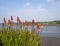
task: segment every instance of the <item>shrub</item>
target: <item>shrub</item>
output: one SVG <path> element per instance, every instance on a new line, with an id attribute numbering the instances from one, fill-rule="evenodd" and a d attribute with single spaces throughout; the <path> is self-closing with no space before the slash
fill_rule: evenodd
<path id="1" fill-rule="evenodd" d="M 4 30 L 6 31 L 0 31 L 0 46 L 41 46 L 39 45 L 40 43 L 40 38 L 37 36 L 39 35 L 33 34 L 29 31 L 28 30 L 22 31 L 24 30 L 19 30 L 15 31 L 15 30 L 10 31 Z"/>

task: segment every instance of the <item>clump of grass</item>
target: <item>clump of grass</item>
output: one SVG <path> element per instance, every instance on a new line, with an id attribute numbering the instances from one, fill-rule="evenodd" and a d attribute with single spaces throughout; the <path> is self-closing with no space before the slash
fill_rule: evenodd
<path id="1" fill-rule="evenodd" d="M 33 35 L 30 31 L 26 30 L 22 31 L 24 30 L 15 30 L 17 31 L 13 30 L 9 31 L 5 30 L 6 31 L 0 31 L 0 46 L 41 46 L 39 45 L 40 43 L 40 39 L 38 35 L 34 34 Z"/>

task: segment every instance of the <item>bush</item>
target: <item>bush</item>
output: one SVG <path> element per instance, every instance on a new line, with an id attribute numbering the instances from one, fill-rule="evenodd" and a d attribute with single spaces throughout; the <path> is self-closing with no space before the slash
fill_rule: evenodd
<path id="1" fill-rule="evenodd" d="M 15 30 L 10 31 L 4 30 L 6 31 L 0 31 L 0 46 L 41 46 L 39 45 L 40 43 L 40 39 L 36 34 L 32 34 L 31 32 L 27 30 L 23 31 L 24 30 L 19 30 L 15 31 Z"/>

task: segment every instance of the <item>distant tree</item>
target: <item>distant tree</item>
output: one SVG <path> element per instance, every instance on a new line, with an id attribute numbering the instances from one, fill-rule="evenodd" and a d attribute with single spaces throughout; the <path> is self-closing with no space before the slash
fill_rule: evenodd
<path id="1" fill-rule="evenodd" d="M 54 21 L 58 24 L 60 24 L 60 19 L 59 21 Z"/>

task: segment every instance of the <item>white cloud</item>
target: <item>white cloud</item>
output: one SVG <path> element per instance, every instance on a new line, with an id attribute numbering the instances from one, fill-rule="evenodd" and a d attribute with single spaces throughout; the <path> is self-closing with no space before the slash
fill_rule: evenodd
<path id="1" fill-rule="evenodd" d="M 44 8 L 37 8 L 33 9 L 26 9 L 18 10 L 17 9 L 16 14 L 25 15 L 23 14 L 28 15 L 32 15 L 43 14 L 41 13 L 46 12 L 46 9 Z"/>
<path id="2" fill-rule="evenodd" d="M 30 6 L 31 5 L 28 1 L 25 5 L 26 6 Z"/>
<path id="3" fill-rule="evenodd" d="M 56 0 L 45 0 L 48 2 L 54 2 Z"/>

